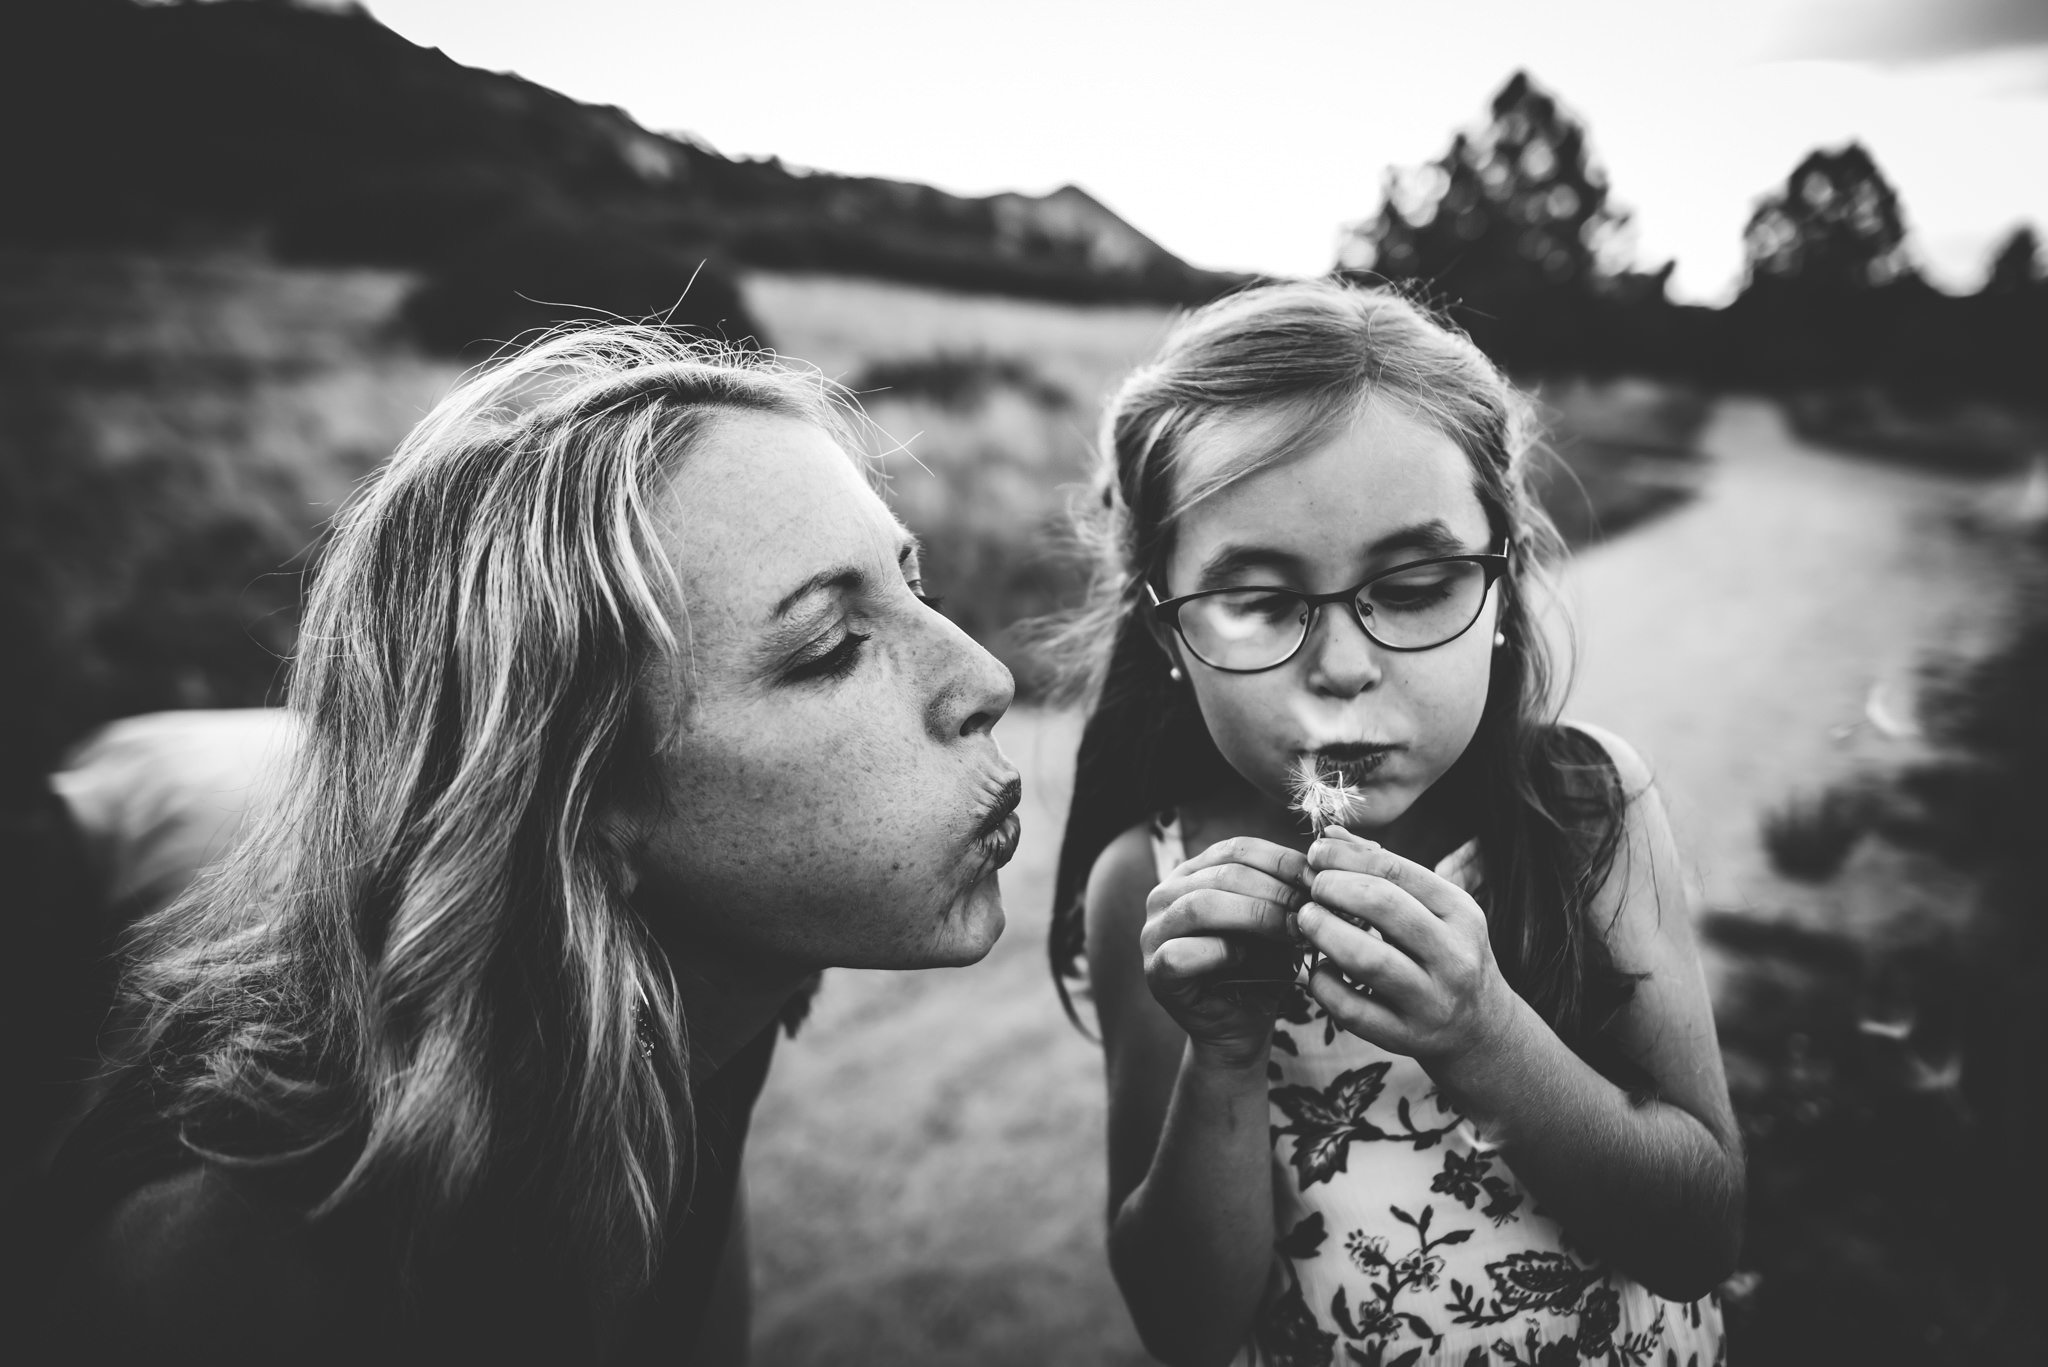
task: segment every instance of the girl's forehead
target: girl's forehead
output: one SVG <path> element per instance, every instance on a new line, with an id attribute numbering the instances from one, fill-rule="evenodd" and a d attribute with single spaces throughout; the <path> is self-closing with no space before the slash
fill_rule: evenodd
<path id="1" fill-rule="evenodd" d="M 1353 555 L 1388 535 L 1417 524 L 1439 522 L 1468 538 L 1485 539 L 1489 527 L 1467 455 L 1446 432 L 1395 404 L 1371 400 L 1331 430 L 1288 448 L 1290 422 L 1299 429 L 1299 414 L 1269 413 L 1219 424 L 1189 444 L 1182 478 L 1190 491 L 1219 482 L 1224 486 L 1195 500 L 1180 517 L 1175 536 L 1177 563 L 1191 553 L 1201 559 L 1221 541 L 1269 546 L 1302 556 Z"/>

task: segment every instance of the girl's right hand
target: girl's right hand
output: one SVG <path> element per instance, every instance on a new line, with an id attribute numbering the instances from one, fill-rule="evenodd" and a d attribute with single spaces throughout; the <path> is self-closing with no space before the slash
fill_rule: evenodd
<path id="1" fill-rule="evenodd" d="M 1302 854 L 1260 838 L 1236 837 L 1216 843 L 1174 869 L 1149 895 L 1140 943 L 1150 993 L 1187 1034 L 1197 1050 L 1232 1068 L 1255 1065 L 1265 1057 L 1280 993 L 1248 994 L 1219 989 L 1221 983 L 1242 977 L 1253 946 L 1261 939 L 1291 950 L 1290 917 L 1306 899 L 1307 862 Z"/>

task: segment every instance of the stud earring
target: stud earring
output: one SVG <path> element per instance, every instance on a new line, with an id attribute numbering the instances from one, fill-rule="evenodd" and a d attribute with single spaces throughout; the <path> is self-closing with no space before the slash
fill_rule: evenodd
<path id="1" fill-rule="evenodd" d="M 1493 644 L 1495 648 L 1500 648 L 1506 644 L 1506 639 L 1504 631 L 1496 631 L 1493 640 Z"/>
<path id="2" fill-rule="evenodd" d="M 1169 677 L 1172 682 L 1177 683 L 1182 682 L 1185 676 L 1182 670 L 1178 665 L 1170 666 L 1169 673 Z"/>

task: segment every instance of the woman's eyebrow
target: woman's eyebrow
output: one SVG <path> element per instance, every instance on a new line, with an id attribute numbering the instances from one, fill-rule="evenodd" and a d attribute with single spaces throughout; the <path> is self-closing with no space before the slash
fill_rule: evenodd
<path id="1" fill-rule="evenodd" d="M 850 594 L 859 592 L 867 587 L 869 580 L 866 571 L 856 566 L 842 566 L 819 571 L 809 577 L 779 600 L 770 616 L 775 619 L 785 618 L 797 604 L 810 595 L 826 591 L 836 591 Z M 906 564 L 914 557 L 921 557 L 924 548 L 918 538 L 906 531 L 900 544 L 897 557 L 898 566 Z"/>
<path id="2" fill-rule="evenodd" d="M 771 617 L 778 619 L 785 617 L 803 599 L 813 594 L 831 590 L 843 592 L 857 592 L 866 585 L 867 577 L 863 570 L 854 566 L 844 566 L 824 570 L 812 575 L 784 596 L 775 606 Z"/>

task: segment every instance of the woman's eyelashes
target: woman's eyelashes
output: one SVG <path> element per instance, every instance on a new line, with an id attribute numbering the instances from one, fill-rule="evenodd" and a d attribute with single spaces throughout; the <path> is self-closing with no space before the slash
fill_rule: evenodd
<path id="1" fill-rule="evenodd" d="M 820 652 L 798 660 L 785 676 L 796 682 L 841 678 L 850 673 L 857 664 L 862 647 L 871 639 L 871 634 L 855 630 L 849 627 L 843 636 Z"/>
<path id="2" fill-rule="evenodd" d="M 944 600 L 942 596 L 927 593 L 924 580 L 920 577 L 911 577 L 906 580 L 907 585 L 920 603 L 934 611 L 943 612 Z"/>
<path id="3" fill-rule="evenodd" d="M 873 637 L 874 632 L 859 630 L 848 624 L 843 635 L 830 642 L 819 641 L 816 648 L 801 655 L 784 676 L 794 682 L 837 679 L 849 675 L 858 664 L 862 649 Z M 942 612 L 944 598 L 926 593 L 922 578 L 911 578 L 905 582 L 917 601 L 932 611 Z"/>

